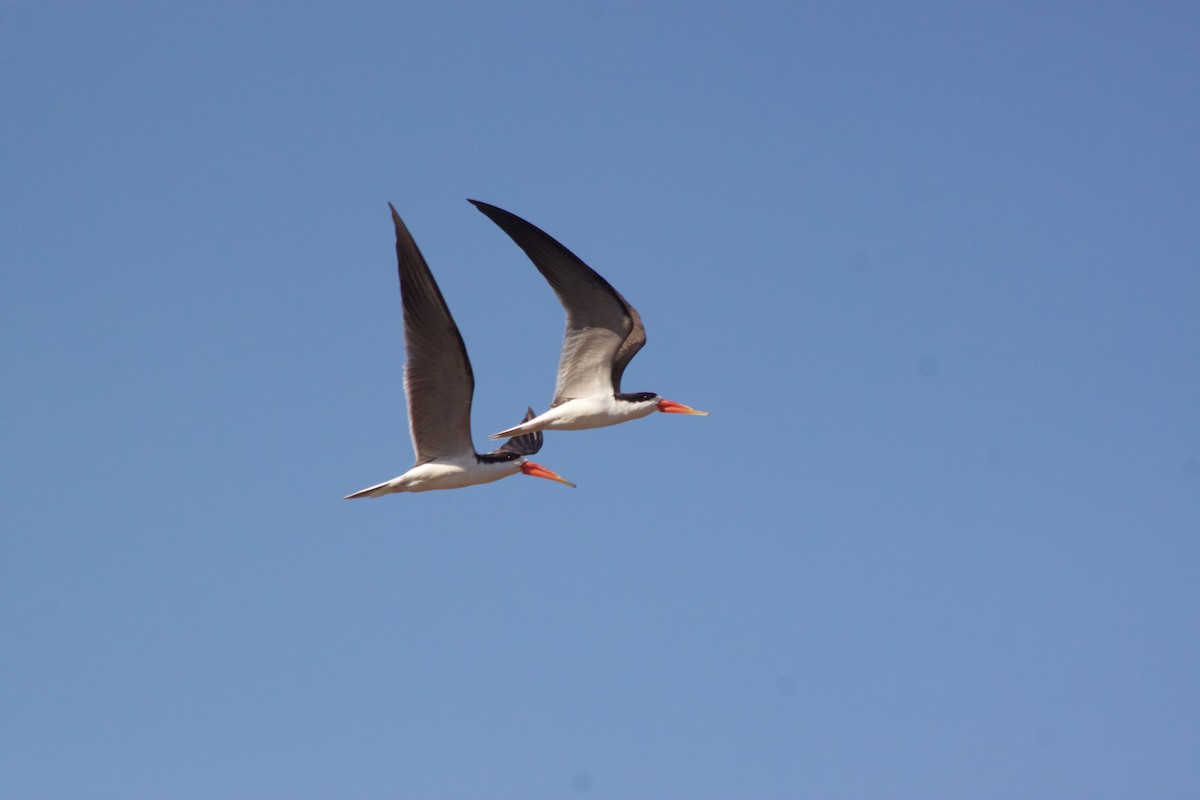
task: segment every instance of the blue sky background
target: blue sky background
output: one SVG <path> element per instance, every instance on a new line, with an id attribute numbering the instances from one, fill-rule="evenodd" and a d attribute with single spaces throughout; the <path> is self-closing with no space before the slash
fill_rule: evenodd
<path id="1" fill-rule="evenodd" d="M 4 376 L 0 420 L 0 796 L 18 798 L 929 798 L 1196 797 L 1200 788 L 1200 8 L 1193 3 L 646 4 L 642 3 L 6 3 L 0 4 L 0 352 Z M 341 495 L 404 472 L 412 463 L 401 385 L 400 312 L 388 200 L 403 214 L 438 278 L 474 361 L 476 441 L 550 401 L 563 312 L 526 257 L 464 198 L 506 207 L 555 235 L 614 283 L 642 311 L 650 338 L 624 382 L 713 412 L 709 418 L 663 416 L 600 431 L 549 434 L 538 460 L 579 484 L 577 491 L 524 477 L 459 491 L 344 502 Z"/>

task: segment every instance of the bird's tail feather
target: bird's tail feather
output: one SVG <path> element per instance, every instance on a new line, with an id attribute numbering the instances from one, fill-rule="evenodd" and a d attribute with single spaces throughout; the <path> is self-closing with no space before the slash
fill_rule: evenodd
<path id="1" fill-rule="evenodd" d="M 379 497 L 397 491 L 394 487 L 393 481 L 389 480 L 351 494 L 344 497 L 343 499 L 354 499 L 366 497 Z"/>
<path id="2" fill-rule="evenodd" d="M 489 436 L 489 439 L 498 439 L 516 436 L 529 432 L 524 429 L 524 424 L 522 424 L 496 433 Z"/>

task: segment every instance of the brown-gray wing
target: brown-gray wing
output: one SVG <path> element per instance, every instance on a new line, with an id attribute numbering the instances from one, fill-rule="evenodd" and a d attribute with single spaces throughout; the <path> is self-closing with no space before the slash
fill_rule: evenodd
<path id="1" fill-rule="evenodd" d="M 646 342 L 645 332 L 638 313 L 606 280 L 559 242 L 534 225 L 513 214 L 486 203 L 469 200 L 483 213 L 504 230 L 529 257 L 557 295 L 566 312 L 566 323 L 553 404 L 557 405 L 573 398 L 620 392 L 620 380 L 626 366 Z"/>
<path id="2" fill-rule="evenodd" d="M 474 453 L 470 427 L 470 416 L 474 385 L 473 374 L 463 340 L 425 260 L 400 216 L 389 203 L 396 231 L 396 244 L 403 311 L 406 357 L 404 382 L 407 399 L 410 432 L 418 466 L 437 458 Z"/>

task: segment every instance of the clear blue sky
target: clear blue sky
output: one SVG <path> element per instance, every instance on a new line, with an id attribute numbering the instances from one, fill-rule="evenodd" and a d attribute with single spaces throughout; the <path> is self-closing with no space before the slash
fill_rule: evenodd
<path id="1" fill-rule="evenodd" d="M 3 3 L 0 7 L 0 408 L 0 798 L 1182 798 L 1200 795 L 1200 11 L 1195 3 L 648 4 L 644 3 Z M 438 278 L 474 361 L 476 441 L 550 401 L 563 312 L 516 245 L 465 201 L 470 196 L 502 206 L 545 228 L 607 277 L 643 312 L 650 342 L 626 372 L 627 391 L 652 391 L 712 412 L 711 418 L 660 416 L 601 431 L 549 434 L 538 460 L 579 484 L 578 490 L 520 477 L 466 490 L 345 503 L 341 495 L 404 472 L 412 463 L 402 391 L 400 313 L 388 200 L 403 214 Z"/>

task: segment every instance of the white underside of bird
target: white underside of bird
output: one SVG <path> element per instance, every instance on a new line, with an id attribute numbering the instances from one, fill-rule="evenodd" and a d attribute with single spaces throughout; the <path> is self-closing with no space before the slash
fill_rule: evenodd
<path id="1" fill-rule="evenodd" d="M 446 458 L 418 465 L 401 475 L 390 480 L 349 495 L 346 499 L 365 497 L 379 497 L 390 493 L 413 492 L 461 488 L 496 481 L 520 472 L 537 477 L 548 477 L 553 474 L 533 462 L 523 461 L 514 461 L 498 463 L 480 463 L 472 453 L 460 457 Z"/>
<path id="2" fill-rule="evenodd" d="M 642 400 L 627 400 L 614 395 L 571 399 L 558 405 L 522 424 L 492 435 L 493 439 L 546 430 L 582 430 L 606 427 L 646 417 L 657 411 L 669 413 L 682 413 L 707 416 L 707 412 L 699 411 L 680 404 L 655 396 Z"/>

